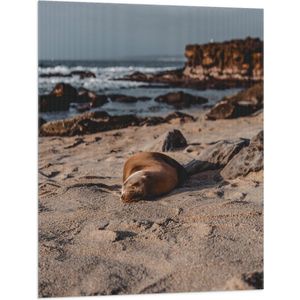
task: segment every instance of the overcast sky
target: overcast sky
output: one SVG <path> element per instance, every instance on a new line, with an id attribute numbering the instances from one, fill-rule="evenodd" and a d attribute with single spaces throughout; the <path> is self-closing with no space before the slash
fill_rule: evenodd
<path id="1" fill-rule="evenodd" d="M 256 37 L 263 39 L 263 9 L 215 8 L 186 7 L 112 4 L 56 2 L 40 1 L 38 6 L 39 14 L 38 30 L 39 59 L 78 59 L 82 60 L 91 59 L 121 59 L 157 55 L 183 55 L 186 44 L 195 43 L 207 43 L 212 39 L 216 41 L 222 41 L 235 38 Z"/>

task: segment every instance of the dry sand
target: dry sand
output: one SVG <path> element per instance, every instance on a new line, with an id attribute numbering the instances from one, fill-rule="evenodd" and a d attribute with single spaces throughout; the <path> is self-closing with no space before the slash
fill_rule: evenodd
<path id="1" fill-rule="evenodd" d="M 68 296 L 165 292 L 179 292 L 259 288 L 263 269 L 263 170 L 232 180 L 220 181 L 216 179 L 219 174 L 219 170 L 202 172 L 194 176 L 182 187 L 175 190 L 170 194 L 153 201 L 142 201 L 131 204 L 124 204 L 119 200 L 123 164 L 130 155 L 139 151 L 159 151 L 160 138 L 169 130 L 179 129 L 190 143 L 201 143 L 186 150 L 166 153 L 183 164 L 197 157 L 206 143 L 225 139 L 250 138 L 256 135 L 263 127 L 263 115 L 229 120 L 205 121 L 203 112 L 193 114 L 199 118 L 196 122 L 181 124 L 166 124 L 150 127 L 134 127 L 78 137 L 39 137 L 39 296 Z"/>

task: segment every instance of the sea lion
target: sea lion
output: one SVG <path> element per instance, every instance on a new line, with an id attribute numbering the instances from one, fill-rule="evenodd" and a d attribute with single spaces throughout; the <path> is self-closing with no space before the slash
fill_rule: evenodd
<path id="1" fill-rule="evenodd" d="M 156 152 L 141 152 L 132 156 L 125 162 L 123 172 L 123 180 L 121 200 L 124 202 L 131 202 L 156 197 L 167 193 L 183 183 L 187 179 L 187 174 L 183 166 L 181 165 L 175 160 L 164 154 Z"/>

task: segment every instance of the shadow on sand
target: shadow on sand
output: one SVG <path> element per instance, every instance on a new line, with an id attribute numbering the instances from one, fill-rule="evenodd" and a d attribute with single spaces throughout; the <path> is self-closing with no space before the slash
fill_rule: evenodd
<path id="1" fill-rule="evenodd" d="M 164 198 L 164 197 L 178 194 L 189 191 L 191 192 L 196 191 L 200 191 L 204 189 L 209 188 L 218 187 L 222 185 L 226 185 L 227 183 L 220 174 L 220 171 L 223 169 L 217 164 L 211 163 L 207 161 L 193 160 L 183 167 L 187 169 L 188 176 L 187 180 L 180 186 L 175 189 L 169 193 L 158 197 L 153 197 L 142 200 L 147 201 L 158 201 Z"/>

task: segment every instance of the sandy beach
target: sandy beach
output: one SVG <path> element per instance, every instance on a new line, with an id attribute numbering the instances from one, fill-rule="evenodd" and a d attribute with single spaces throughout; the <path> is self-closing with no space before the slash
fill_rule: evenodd
<path id="1" fill-rule="evenodd" d="M 165 153 L 184 165 L 199 157 L 217 142 L 254 138 L 263 128 L 263 113 L 232 119 L 208 121 L 205 116 L 207 109 L 193 113 L 196 121 L 179 122 L 175 120 L 169 123 L 152 126 L 131 126 L 127 128 L 79 136 L 65 137 L 39 137 L 39 297 L 66 296 L 179 292 L 246 289 L 262 288 L 263 264 L 263 169 L 230 179 L 222 178 L 222 168 L 197 172 L 181 187 L 154 201 L 142 201 L 125 205 L 120 199 L 123 165 L 127 158 L 140 151 L 161 151 L 162 142 L 167 132 L 178 128 L 186 139 L 188 147 Z"/>

